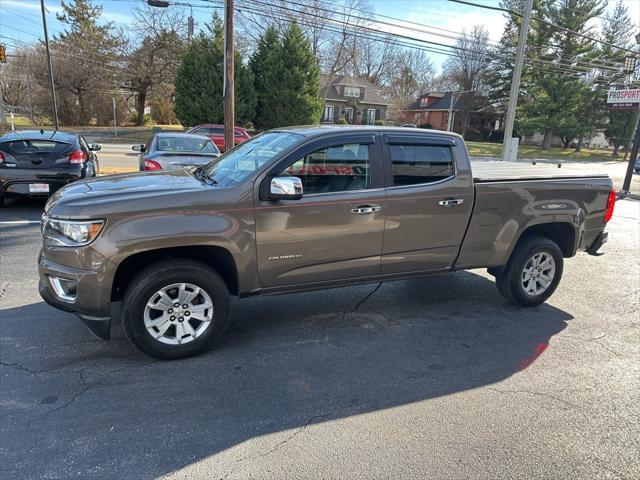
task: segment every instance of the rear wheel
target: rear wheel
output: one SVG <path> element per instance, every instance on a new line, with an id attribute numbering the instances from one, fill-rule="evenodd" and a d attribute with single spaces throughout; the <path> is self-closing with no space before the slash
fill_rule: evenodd
<path id="1" fill-rule="evenodd" d="M 203 264 L 186 259 L 158 262 L 142 271 L 130 284 L 123 299 L 122 316 L 124 331 L 131 342 L 144 353 L 162 359 L 176 359 L 195 355 L 213 344 L 223 333 L 229 319 L 229 293 L 225 283 L 215 271 Z"/>
<path id="2" fill-rule="evenodd" d="M 527 307 L 539 305 L 548 299 L 554 292 L 561 278 L 563 270 L 563 254 L 556 243 L 546 238 L 536 236 L 524 240 L 518 244 L 507 264 L 500 274 L 496 278 L 496 283 L 499 291 L 507 300 L 518 305 Z"/>

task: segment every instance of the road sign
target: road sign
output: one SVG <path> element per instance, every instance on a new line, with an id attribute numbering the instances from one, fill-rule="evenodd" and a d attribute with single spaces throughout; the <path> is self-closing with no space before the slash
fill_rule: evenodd
<path id="1" fill-rule="evenodd" d="M 637 110 L 640 104 L 640 89 L 621 89 L 617 90 L 608 90 L 607 107 L 611 110 Z"/>

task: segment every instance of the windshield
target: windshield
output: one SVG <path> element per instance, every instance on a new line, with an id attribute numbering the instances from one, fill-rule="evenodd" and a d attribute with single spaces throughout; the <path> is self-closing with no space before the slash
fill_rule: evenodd
<path id="1" fill-rule="evenodd" d="M 156 150 L 166 152 L 186 152 L 209 153 L 218 153 L 218 151 L 210 139 L 188 137 L 184 136 L 175 136 L 171 137 L 159 137 L 157 140 Z"/>
<path id="2" fill-rule="evenodd" d="M 238 184 L 284 150 L 302 140 L 303 135 L 287 132 L 269 132 L 257 136 L 237 146 L 214 161 L 207 166 L 205 172 L 210 177 L 221 187 L 226 187 Z"/>

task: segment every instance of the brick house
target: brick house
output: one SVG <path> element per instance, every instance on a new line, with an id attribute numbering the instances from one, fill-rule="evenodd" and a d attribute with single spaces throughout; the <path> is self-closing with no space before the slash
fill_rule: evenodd
<path id="1" fill-rule="evenodd" d="M 401 112 L 402 122 L 418 125 L 431 125 L 431 128 L 439 130 L 447 130 L 449 114 L 451 103 L 452 92 L 441 93 L 437 92 L 431 92 L 421 96 L 415 101 L 406 106 Z M 463 118 L 465 110 L 469 112 L 469 120 L 468 129 L 492 131 L 499 116 L 489 105 L 487 97 L 464 94 L 455 96 L 452 110 L 453 122 L 453 132 L 463 133 Z"/>
<path id="2" fill-rule="evenodd" d="M 367 80 L 343 75 L 334 75 L 320 74 L 320 97 L 325 101 L 321 121 L 323 123 L 336 123 L 340 118 L 344 118 L 349 124 L 373 124 L 377 120 L 386 120 L 387 110 L 389 102 L 379 94 L 380 88 Z"/>

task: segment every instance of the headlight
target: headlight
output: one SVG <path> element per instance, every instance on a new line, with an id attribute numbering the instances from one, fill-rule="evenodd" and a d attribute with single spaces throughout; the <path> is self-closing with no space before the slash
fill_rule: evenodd
<path id="1" fill-rule="evenodd" d="M 43 235 L 44 243 L 48 245 L 67 246 L 74 246 L 87 245 L 97 237 L 104 225 L 104 220 L 80 221 L 71 221 L 52 218 L 45 218 L 43 221 Z"/>

